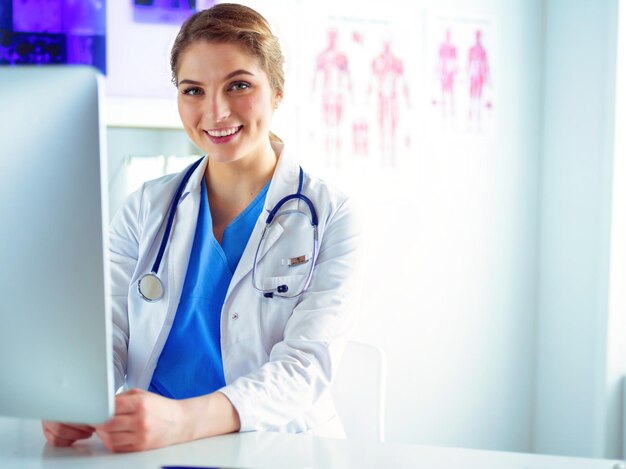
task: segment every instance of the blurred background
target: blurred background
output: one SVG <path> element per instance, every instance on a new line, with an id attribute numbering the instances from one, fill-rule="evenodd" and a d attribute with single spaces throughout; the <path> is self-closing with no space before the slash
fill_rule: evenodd
<path id="1" fill-rule="evenodd" d="M 626 369 L 626 167 L 624 161 L 625 61 L 626 13 L 620 0 L 388 0 L 383 3 L 363 0 L 258 0 L 241 2 L 263 13 L 280 39 L 286 58 L 286 96 L 274 119 L 274 130 L 299 156 L 305 170 L 336 183 L 357 200 L 364 222 L 366 266 L 360 320 L 354 339 L 379 345 L 388 357 L 386 441 L 595 457 L 623 458 L 625 449 L 623 379 Z M 142 181 L 181 169 L 199 155 L 180 126 L 169 66 L 169 50 L 181 22 L 194 11 L 211 6 L 214 1 L 146 0 L 0 0 L 0 65 L 64 63 L 88 63 L 106 74 L 106 112 L 111 216 Z"/>

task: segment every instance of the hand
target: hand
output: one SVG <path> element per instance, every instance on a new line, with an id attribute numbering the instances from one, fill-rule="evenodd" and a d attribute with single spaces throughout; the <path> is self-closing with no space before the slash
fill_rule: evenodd
<path id="1" fill-rule="evenodd" d="M 58 422 L 42 421 L 43 432 L 46 439 L 51 445 L 59 447 L 66 447 L 71 445 L 78 440 L 90 438 L 95 430 L 92 426 L 87 425 L 71 424 L 62 423 Z"/>
<path id="2" fill-rule="evenodd" d="M 183 424 L 183 411 L 180 401 L 170 399 L 142 390 L 134 389 L 115 396 L 115 416 L 105 423 L 95 427 L 96 434 L 100 437 L 106 447 L 114 452 L 125 452 L 138 451 L 157 448 L 190 440 L 183 432 L 185 428 Z"/>

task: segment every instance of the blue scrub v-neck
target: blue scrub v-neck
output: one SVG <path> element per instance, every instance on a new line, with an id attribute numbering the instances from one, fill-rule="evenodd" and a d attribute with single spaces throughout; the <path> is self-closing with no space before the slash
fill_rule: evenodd
<path id="1" fill-rule="evenodd" d="M 213 235 L 212 220 L 205 182 L 202 186 L 201 199 L 193 245 L 182 293 L 176 316 L 152 377 L 149 390 L 169 398 L 182 399 L 211 393 L 225 385 L 220 342 L 220 319 L 224 300 L 234 273 L 256 223 L 262 211 L 269 186 L 269 181 L 255 198 L 224 230 L 221 246 Z"/>

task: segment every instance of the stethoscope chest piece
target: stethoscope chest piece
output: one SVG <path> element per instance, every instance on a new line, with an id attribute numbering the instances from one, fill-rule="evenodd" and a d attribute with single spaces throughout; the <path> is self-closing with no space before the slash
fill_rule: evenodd
<path id="1" fill-rule="evenodd" d="M 138 289 L 139 293 L 143 299 L 149 302 L 155 302 L 163 298 L 164 294 L 164 288 L 162 283 L 160 279 L 155 274 L 151 272 L 144 275 L 139 279 L 138 284 Z"/>

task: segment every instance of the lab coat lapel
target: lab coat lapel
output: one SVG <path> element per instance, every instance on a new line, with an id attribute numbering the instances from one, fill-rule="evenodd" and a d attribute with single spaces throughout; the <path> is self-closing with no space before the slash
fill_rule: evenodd
<path id="1" fill-rule="evenodd" d="M 136 358 L 129 363 L 128 380 L 132 385 L 147 388 L 150 382 L 155 364 L 151 359 L 154 349 L 163 346 L 165 339 L 159 340 L 164 331 L 168 333 L 179 302 L 196 226 L 200 195 L 200 183 L 203 179 L 206 163 L 206 158 L 193 173 L 184 190 L 176 210 L 175 218 L 161 266 L 161 278 L 165 285 L 165 296 L 163 301 L 147 304 L 140 300 L 138 295 L 134 295 L 136 303 L 131 329 L 136 328 L 142 332 L 129 345 L 129 354 Z M 169 205 L 176 189 L 156 194 L 166 200 L 163 208 L 163 217 L 158 217 L 158 223 L 162 224 L 169 211 Z M 163 233 L 161 229 L 149 257 L 148 269 L 156 256 Z M 176 181 L 176 188 L 181 183 L 182 173 Z"/>
<path id="2" fill-rule="evenodd" d="M 206 158 L 193 173 L 188 183 L 188 188 L 183 194 L 177 208 L 173 227 L 170 236 L 170 241 L 166 253 L 168 261 L 168 272 L 167 276 L 170 287 L 170 297 L 168 303 L 167 317 L 172 317 L 179 304 L 185 277 L 193 244 L 200 204 L 201 190 L 201 184 L 203 183 L 207 160 Z"/>
<path id="3" fill-rule="evenodd" d="M 266 224 L 266 220 L 269 213 L 282 198 L 297 191 L 299 179 L 299 165 L 292 160 L 290 154 L 282 147 L 275 172 L 272 178 L 266 199 L 264 208 L 257 222 L 231 281 L 226 298 L 227 299 L 240 281 L 252 271 L 256 251 Z M 260 261 L 280 238 L 285 230 L 277 219 L 266 235 L 257 261 Z"/>

